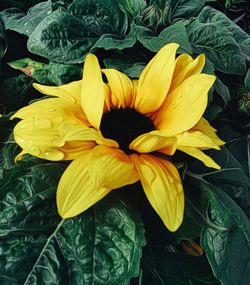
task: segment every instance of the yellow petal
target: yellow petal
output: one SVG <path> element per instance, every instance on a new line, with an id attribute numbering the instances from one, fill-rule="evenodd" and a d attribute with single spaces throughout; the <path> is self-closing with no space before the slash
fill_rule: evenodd
<path id="1" fill-rule="evenodd" d="M 93 205 L 109 193 L 112 189 L 121 187 L 128 184 L 134 183 L 139 178 L 136 178 L 136 173 L 133 166 L 128 157 L 124 157 L 121 151 L 109 149 L 105 147 L 100 146 L 95 148 L 81 157 L 73 161 L 66 170 L 59 183 L 57 194 L 57 203 L 59 214 L 64 218 L 69 218 L 77 215 L 83 212 Z"/>
<path id="2" fill-rule="evenodd" d="M 83 78 L 81 92 L 81 104 L 84 111 L 90 123 L 97 129 L 99 129 L 102 116 L 104 107 L 104 103 L 105 91 L 103 84 L 104 84 L 102 78 L 101 70 L 99 65 L 98 60 L 95 55 L 89 53 L 86 57 L 84 67 Z"/>
<path id="3" fill-rule="evenodd" d="M 60 147 L 60 149 L 64 154 L 64 160 L 73 160 L 78 158 L 85 154 L 87 152 L 88 152 L 96 146 L 96 143 L 93 141 L 84 141 L 86 142 L 80 141 L 66 141 L 63 147 Z"/>
<path id="4" fill-rule="evenodd" d="M 79 156 L 81 152 L 87 149 L 91 149 L 95 144 L 99 142 L 103 144 L 118 146 L 116 142 L 104 139 L 100 133 L 95 130 L 90 128 L 86 124 L 85 126 L 86 120 L 81 108 L 74 104 L 66 101 L 60 98 L 53 98 L 39 101 L 32 104 L 19 110 L 13 117 L 17 117 L 23 119 L 14 127 L 14 137 L 17 143 L 20 145 L 24 152 L 44 159 L 53 160 L 72 159 L 78 152 Z M 81 140 L 81 147 L 77 144 L 71 144 L 72 149 L 68 148 L 69 144 L 65 146 L 66 142 L 79 141 Z"/>
<path id="5" fill-rule="evenodd" d="M 155 111 L 161 106 L 165 99 L 169 89 L 171 82 L 174 70 L 175 64 L 175 57 L 176 51 L 179 46 L 178 44 L 173 43 L 167 45 L 162 48 L 148 64 L 140 75 L 137 94 L 135 102 L 135 107 L 140 113 L 145 114 L 150 113 Z"/>
<path id="6" fill-rule="evenodd" d="M 134 163 L 137 170 L 139 174 L 142 185 L 145 193 L 149 201 L 154 209 L 161 218 L 163 222 L 170 231 L 176 231 L 179 227 L 182 222 L 183 218 L 184 208 L 184 198 L 183 189 L 178 171 L 169 161 L 159 158 L 145 154 L 143 155 L 132 155 L 131 158 Z"/>
<path id="7" fill-rule="evenodd" d="M 160 109 L 157 113 L 154 123 L 157 129 L 159 129 L 163 131 L 170 136 L 181 133 L 190 129 L 199 121 L 207 106 L 208 94 L 209 89 L 211 88 L 215 80 L 215 76 L 204 74 L 197 74 L 199 75 L 194 75 L 188 78 L 176 89 L 168 95 L 164 103 Z"/>
<path id="8" fill-rule="evenodd" d="M 160 150 L 164 149 L 165 154 L 171 155 L 175 152 L 177 139 L 174 137 L 167 137 L 162 134 L 162 132 L 158 131 L 151 131 L 153 132 L 146 133 L 141 135 L 132 141 L 130 145 L 129 146 L 130 149 L 142 153 L 147 153 L 155 151 L 158 151 L 163 152 L 163 151 Z"/>
<path id="9" fill-rule="evenodd" d="M 112 108 L 125 108 L 129 107 L 133 98 L 132 96 L 133 94 L 133 86 L 131 80 L 124 74 L 114 69 L 102 69 L 103 73 L 106 75 L 111 91 L 111 104 Z"/>
<path id="10" fill-rule="evenodd" d="M 170 89 L 170 92 L 177 88 L 184 80 L 191 76 L 195 74 L 200 74 L 205 64 L 205 55 L 203 54 L 199 55 L 195 60 L 191 59 L 193 58 L 187 54 L 181 54 L 176 60 L 176 64 L 174 72 L 173 78 Z"/>
<path id="11" fill-rule="evenodd" d="M 136 171 L 133 164 L 128 156 L 121 150 L 99 145 L 100 146 L 96 146 L 92 152 L 89 165 L 89 174 L 92 181 L 97 187 L 104 186 L 113 189 L 117 188 L 134 183 L 139 179 Z"/>
<path id="12" fill-rule="evenodd" d="M 48 86 L 35 83 L 34 82 L 33 87 L 39 91 L 41 93 L 46 95 L 55 96 L 66 100 L 72 103 L 76 103 L 76 104 L 80 105 L 80 101 L 81 91 L 82 80 L 78 80 L 80 81 L 75 81 L 68 84 L 63 85 L 59 86 Z"/>
<path id="13" fill-rule="evenodd" d="M 198 131 L 191 130 L 177 135 L 177 148 L 180 146 L 194 147 L 201 148 L 205 148 L 209 149 L 211 148 L 219 150 L 220 148 L 211 138 L 203 133 Z"/>
<path id="14" fill-rule="evenodd" d="M 196 148 L 192 147 L 188 147 L 178 146 L 178 149 L 183 152 L 187 153 L 187 154 L 196 158 L 201 161 L 208 167 L 214 168 L 218 170 L 222 168 L 210 157 L 200 150 Z"/>
<path id="15" fill-rule="evenodd" d="M 216 145 L 221 146 L 225 144 L 225 142 L 220 139 L 217 135 L 216 133 L 216 129 L 213 128 L 205 118 L 201 118 L 197 124 L 191 129 L 195 131 L 197 131 L 196 130 L 201 132 L 211 138 L 212 140 Z"/>
<path id="16" fill-rule="evenodd" d="M 10 118 L 12 119 L 16 118 L 23 119 L 33 119 L 34 123 L 38 128 L 40 123 L 36 123 L 35 120 L 44 119 L 50 120 L 52 124 L 58 124 L 64 121 L 72 121 L 77 122 L 86 126 L 89 126 L 89 123 L 80 106 L 79 106 L 68 101 L 63 100 L 60 98 L 50 98 L 48 99 L 40 100 L 20 109 Z"/>

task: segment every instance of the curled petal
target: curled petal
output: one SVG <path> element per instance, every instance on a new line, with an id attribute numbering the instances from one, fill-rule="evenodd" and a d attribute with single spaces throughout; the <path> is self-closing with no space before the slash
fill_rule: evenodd
<path id="1" fill-rule="evenodd" d="M 199 148 L 208 149 L 212 148 L 218 150 L 221 148 L 208 136 L 203 133 L 198 131 L 191 130 L 177 135 L 177 148 L 180 146 L 194 147 Z"/>
<path id="2" fill-rule="evenodd" d="M 137 94 L 135 101 L 135 109 L 144 114 L 150 113 L 155 111 L 161 106 L 165 99 L 169 89 L 171 82 L 175 66 L 175 59 L 176 51 L 179 46 L 178 44 L 173 43 L 167 45 L 162 48 L 148 64 L 140 75 L 139 80 Z"/>
<path id="3" fill-rule="evenodd" d="M 216 134 L 217 130 L 213 128 L 205 118 L 201 118 L 197 124 L 192 128 L 192 130 L 197 131 L 199 131 L 211 138 L 214 143 L 219 146 L 221 146 L 225 144 L 225 142 L 220 139 Z"/>
<path id="4" fill-rule="evenodd" d="M 58 97 L 66 100 L 72 103 L 75 103 L 80 106 L 81 90 L 82 80 L 78 80 L 80 81 L 75 81 L 68 84 L 66 84 L 58 86 L 48 86 L 35 83 L 34 82 L 33 87 L 39 91 L 41 93 L 46 95 Z"/>
<path id="5" fill-rule="evenodd" d="M 199 75 L 194 75 L 188 78 L 176 89 L 172 93 L 168 94 L 167 98 L 161 108 L 157 112 L 154 122 L 156 128 L 163 131 L 170 136 L 178 134 L 188 130 L 192 128 L 199 121 L 207 106 L 208 94 L 209 89 L 211 88 L 215 80 L 215 76 L 204 74 L 197 74 Z"/>
<path id="6" fill-rule="evenodd" d="M 174 137 L 167 137 L 159 131 L 151 131 L 153 132 L 146 133 L 141 135 L 132 141 L 129 147 L 132 150 L 134 150 L 141 153 L 147 153 L 155 151 L 159 151 L 172 156 L 176 149 L 176 145 L 177 139 Z"/>
<path id="7" fill-rule="evenodd" d="M 145 193 L 149 201 L 154 209 L 161 218 L 166 227 L 171 231 L 176 231 L 179 227 L 182 222 L 183 218 L 184 210 L 184 198 L 183 189 L 181 181 L 179 174 L 177 170 L 169 161 L 159 158 L 155 157 L 145 154 L 141 155 L 132 155 L 131 158 L 134 163 L 137 170 L 139 174 L 142 185 Z"/>
<path id="8" fill-rule="evenodd" d="M 107 195 L 112 189 L 119 188 L 125 185 L 133 183 L 138 180 L 137 173 L 134 169 L 133 165 L 127 156 L 119 150 L 110 149 L 103 146 L 97 146 L 96 148 L 75 160 L 71 163 L 64 173 L 59 183 L 57 194 L 57 203 L 59 214 L 64 218 L 68 218 L 73 217 L 83 212 Z"/>
<path id="9" fill-rule="evenodd" d="M 207 155 L 202 151 L 197 148 L 193 147 L 188 147 L 178 146 L 178 149 L 183 152 L 187 153 L 188 155 L 192 156 L 201 161 L 208 167 L 214 168 L 220 170 L 218 169 L 222 169 L 221 168 L 212 158 Z"/>
<path id="10" fill-rule="evenodd" d="M 181 54 L 176 60 L 176 64 L 173 77 L 169 93 L 175 89 L 186 79 L 191 76 L 195 74 L 200 74 L 205 64 L 205 55 L 203 54 L 199 55 L 194 61 L 191 56 L 187 54 Z"/>

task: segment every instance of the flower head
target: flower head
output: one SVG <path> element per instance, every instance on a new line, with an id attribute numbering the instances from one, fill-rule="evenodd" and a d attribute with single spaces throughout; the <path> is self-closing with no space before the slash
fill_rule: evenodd
<path id="1" fill-rule="evenodd" d="M 23 149 L 16 159 L 20 159 L 25 152 L 44 159 L 55 161 L 62 160 L 73 160 L 65 171 L 59 183 L 57 194 L 57 204 L 60 215 L 64 218 L 73 217 L 84 211 L 108 194 L 111 190 L 140 181 L 147 197 L 152 206 L 170 231 L 175 231 L 180 225 L 183 219 L 184 205 L 184 197 L 182 183 L 178 172 L 170 159 L 177 149 L 201 160 L 207 167 L 220 168 L 203 150 L 212 148 L 217 149 L 224 143 L 217 137 L 216 132 L 202 116 L 207 105 L 208 92 L 215 80 L 214 76 L 201 73 L 205 62 L 205 55 L 200 55 L 194 60 L 188 54 L 183 54 L 176 58 L 177 44 L 171 43 L 162 48 L 148 64 L 140 75 L 139 80 L 131 80 L 124 74 L 114 69 L 105 69 L 101 70 L 97 58 L 92 54 L 87 55 L 84 66 L 83 79 L 75 82 L 56 87 L 33 84 L 41 93 L 56 97 L 41 100 L 21 109 L 13 116 L 22 119 L 16 126 L 14 130 L 14 136 L 16 141 Z M 164 154 L 168 159 L 158 155 L 160 153 Z M 103 80 L 103 76 L 108 80 L 106 84 Z"/>

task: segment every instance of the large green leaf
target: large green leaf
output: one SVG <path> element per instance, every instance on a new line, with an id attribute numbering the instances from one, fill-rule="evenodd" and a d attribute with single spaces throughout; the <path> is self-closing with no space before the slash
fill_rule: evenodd
<path id="1" fill-rule="evenodd" d="M 28 41 L 28 48 L 31 52 L 45 57 L 51 60 L 58 62 L 71 64 L 72 63 L 82 63 L 85 56 L 90 50 L 101 36 L 105 39 L 111 37 L 105 34 L 115 33 L 114 36 L 122 37 L 127 29 L 127 21 L 125 17 L 121 17 L 115 16 L 113 19 L 110 14 L 113 10 L 109 11 L 108 9 L 110 5 L 105 5 L 102 1 L 102 7 L 93 1 L 81 2 L 84 7 L 84 14 L 78 17 L 75 16 L 71 10 L 67 11 L 60 7 L 54 12 L 45 18 L 37 27 L 31 35 Z M 122 26 L 121 30 L 117 29 Z M 74 4 L 77 5 L 78 1 Z M 120 41 L 123 38 L 119 38 Z M 99 48 L 101 46 L 97 44 Z"/>
<path id="2" fill-rule="evenodd" d="M 236 24 L 227 17 L 226 15 L 219 11 L 208 6 L 202 10 L 202 11 L 198 17 L 200 22 L 203 23 L 216 23 L 216 25 L 218 25 L 222 27 L 226 27 L 232 34 L 232 35 L 235 40 L 239 45 L 245 57 L 249 62 L 250 58 L 250 36 L 245 32 Z"/>
<path id="3" fill-rule="evenodd" d="M 107 1 L 103 0 L 89 0 L 85 1 L 79 0 L 73 0 L 71 4 L 67 8 L 68 12 L 83 21 L 82 22 L 91 32 L 100 36 L 106 33 L 113 33 L 117 34 L 121 36 L 125 35 L 128 25 L 127 16 L 119 7 L 122 3 L 122 1 L 116 0 L 111 0 Z"/>
<path id="4" fill-rule="evenodd" d="M 5 33 L 3 24 L 1 20 L 1 17 L 0 19 L 0 60 L 3 57 L 6 52 L 7 48 L 7 42 Z"/>
<path id="5" fill-rule="evenodd" d="M 138 32 L 137 36 L 139 41 L 143 44 L 142 45 L 151 51 L 157 52 L 160 48 L 169 43 L 175 42 L 180 44 L 180 47 L 178 51 L 181 53 L 187 53 L 192 54 L 192 48 L 190 44 L 188 39 L 186 30 L 183 21 L 178 21 L 178 22 L 162 30 L 158 36 L 155 36 L 153 32 L 149 29 L 145 27 L 141 26 L 136 27 Z"/>
<path id="6" fill-rule="evenodd" d="M 52 11 L 51 5 L 49 1 L 45 1 L 47 2 L 42 2 L 30 8 L 26 14 L 21 10 L 17 8 L 10 8 L 5 10 L 0 13 L 0 17 L 2 20 L 4 24 L 6 30 L 12 30 L 24 35 L 29 36 L 40 22 L 48 15 L 53 12 Z"/>
<path id="7" fill-rule="evenodd" d="M 218 14 L 219 12 L 209 7 L 205 7 L 197 18 L 187 26 L 188 33 L 190 42 L 193 47 L 194 51 L 199 54 L 201 53 L 205 53 L 207 57 L 214 65 L 216 69 L 225 73 L 229 74 L 244 75 L 246 71 L 246 65 L 245 56 L 243 52 L 240 39 L 237 42 L 235 37 L 231 30 L 231 26 L 233 30 L 234 28 L 233 24 L 229 26 L 230 20 L 225 24 L 224 21 L 217 21 L 218 16 L 211 23 L 210 19 L 214 17 L 213 16 Z M 245 45 L 245 39 L 244 42 Z"/>
<path id="8" fill-rule="evenodd" d="M 201 191 L 203 198 L 203 203 L 201 211 L 208 221 L 208 223 L 204 223 L 201 235 L 201 243 L 206 252 L 209 261 L 213 269 L 215 276 L 225 284 L 236 285 L 247 285 L 250 281 L 250 270 L 249 266 L 250 254 L 250 223 L 248 219 L 240 208 L 229 196 L 220 189 L 213 185 L 206 182 L 198 176 L 193 177 L 193 182 L 192 187 L 197 187 Z"/>
<path id="9" fill-rule="evenodd" d="M 169 0 L 169 4 L 170 8 L 169 17 L 171 19 L 171 23 L 172 22 L 179 19 L 188 19 L 197 15 L 205 5 L 205 0 L 191 0 L 193 1 L 187 0 Z"/>
<path id="10" fill-rule="evenodd" d="M 9 169 L 3 169 L 0 186 L 0 284 L 62 284 L 128 284 L 130 278 L 138 275 L 141 255 L 141 248 L 145 242 L 143 234 L 144 230 L 137 212 L 126 201 L 111 195 L 81 215 L 73 219 L 63 220 L 59 218 L 55 204 L 55 194 L 58 181 L 64 169 L 61 165 L 54 163 L 29 163 L 24 161 Z"/>

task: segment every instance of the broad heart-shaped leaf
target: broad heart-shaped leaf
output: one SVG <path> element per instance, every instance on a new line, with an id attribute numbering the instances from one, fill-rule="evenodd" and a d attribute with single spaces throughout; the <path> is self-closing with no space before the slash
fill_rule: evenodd
<path id="1" fill-rule="evenodd" d="M 4 24 L 6 30 L 12 30 L 24 35 L 28 36 L 32 33 L 35 28 L 45 17 L 51 13 L 52 13 L 52 10 L 51 5 L 49 1 L 45 1 L 45 2 L 38 3 L 38 4 L 28 10 L 27 15 L 21 10 L 17 8 L 10 8 L 5 10 L 0 13 L 0 17 L 2 20 Z"/>
<path id="2" fill-rule="evenodd" d="M 198 17 L 200 22 L 203 23 L 215 23 L 222 26 L 227 28 L 232 34 L 235 40 L 239 45 L 247 61 L 250 61 L 250 36 L 245 32 L 236 24 L 227 17 L 226 15 L 219 11 L 208 6 L 206 6 L 202 11 Z"/>
<path id="3" fill-rule="evenodd" d="M 128 284 L 130 278 L 138 275 L 141 252 L 141 248 L 144 242 L 143 228 L 137 213 L 128 203 L 111 195 L 107 198 L 76 218 L 61 221 L 55 208 L 55 186 L 62 171 L 61 167 L 55 164 L 42 164 L 28 168 L 18 167 L 4 172 L 1 183 L 0 242 L 1 253 L 0 264 L 0 281 L 4 284 L 48 284 Z"/>
<path id="4" fill-rule="evenodd" d="M 7 48 L 7 42 L 5 33 L 3 24 L 1 20 L 1 17 L 0 19 L 0 60 L 3 57 L 6 52 Z"/>
<path id="5" fill-rule="evenodd" d="M 98 10 L 95 5 L 91 11 L 91 3 L 85 2 L 81 2 L 86 4 L 86 16 L 82 15 L 81 19 L 71 14 L 67 11 L 60 7 L 54 12 L 45 18 L 36 28 L 29 38 L 27 45 L 30 52 L 43 56 L 56 62 L 72 64 L 73 63 L 82 63 L 85 56 L 90 50 L 101 36 L 115 32 L 117 36 L 122 36 L 124 31 L 115 30 L 113 24 L 113 19 L 111 18 L 104 23 L 103 16 L 105 19 L 105 10 Z M 100 17 L 94 17 L 93 14 L 98 11 Z M 121 22 L 127 27 L 125 20 L 121 18 Z M 88 16 L 88 8 L 90 12 Z"/>
<path id="6" fill-rule="evenodd" d="M 246 66 L 245 55 L 243 52 L 239 39 L 237 43 L 234 33 L 232 33 L 231 28 L 228 24 L 230 21 L 229 19 L 226 23 L 223 21 L 219 21 L 215 20 L 211 22 L 210 18 L 215 14 L 220 12 L 215 10 L 205 7 L 197 18 L 192 22 L 186 26 L 190 41 L 193 48 L 196 53 L 205 53 L 207 57 L 214 65 L 216 69 L 227 74 L 244 75 L 246 71 Z M 232 24 L 232 29 L 234 29 L 234 25 Z M 245 45 L 245 39 L 244 41 L 244 47 Z"/>
<path id="7" fill-rule="evenodd" d="M 208 223 L 204 223 L 201 235 L 201 244 L 205 251 L 214 273 L 217 278 L 222 281 L 223 284 L 242 285 L 248 285 L 250 281 L 250 269 L 249 265 L 250 255 L 250 223 L 248 219 L 240 208 L 223 190 L 218 188 L 214 185 L 209 183 L 197 176 L 192 176 L 192 182 L 189 187 L 195 187 L 201 191 L 203 203 L 200 207 L 202 214 L 208 221 Z"/>
<path id="8" fill-rule="evenodd" d="M 141 26 L 136 27 L 138 32 L 137 35 L 138 40 L 142 43 L 143 46 L 151 51 L 157 52 L 160 48 L 169 43 L 175 42 L 180 44 L 180 49 L 179 47 L 178 52 L 192 54 L 192 48 L 190 44 L 188 39 L 186 30 L 183 21 L 178 21 L 178 22 L 168 27 L 161 31 L 161 33 L 157 36 L 155 36 L 153 32 L 149 29 L 145 27 Z"/>
<path id="9" fill-rule="evenodd" d="M 127 15 L 121 10 L 120 6 L 122 1 L 118 0 L 108 0 L 110 1 L 102 0 L 89 0 L 85 1 L 79 0 L 73 0 L 71 4 L 67 8 L 70 14 L 74 15 L 74 16 L 79 18 L 86 27 L 94 33 L 100 35 L 107 33 L 114 33 L 122 36 L 126 34 L 128 22 L 127 19 Z"/>
<path id="10" fill-rule="evenodd" d="M 172 22 L 179 19 L 188 19 L 192 17 L 197 16 L 198 14 L 204 6 L 206 1 L 204 0 L 191 0 L 193 1 L 185 0 L 168 0 L 170 9 L 169 16 L 170 20 L 171 18 L 171 22 Z"/>

